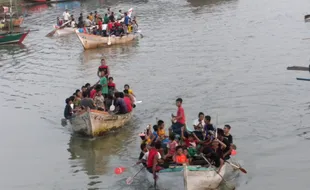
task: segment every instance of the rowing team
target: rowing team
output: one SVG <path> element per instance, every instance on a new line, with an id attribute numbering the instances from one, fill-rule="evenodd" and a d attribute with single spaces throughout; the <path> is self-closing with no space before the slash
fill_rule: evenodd
<path id="1" fill-rule="evenodd" d="M 215 129 L 211 122 L 211 116 L 206 116 L 202 113 L 199 113 L 199 118 L 194 123 L 195 131 L 190 132 L 186 127 L 186 125 L 178 122 L 185 122 L 184 110 L 182 107 L 182 99 L 178 98 L 175 103 L 178 107 L 178 115 L 172 117 L 172 121 L 174 122 L 169 130 L 169 136 L 166 136 L 165 131 L 165 125 L 164 121 L 160 120 L 153 127 L 153 132 L 150 124 L 147 128 L 144 133 L 139 134 L 142 140 L 141 151 L 138 163 L 143 163 L 149 172 L 153 173 L 155 180 L 157 172 L 172 165 L 181 165 L 185 164 L 190 165 L 207 165 L 208 163 L 199 155 L 203 154 L 212 164 L 220 170 L 224 164 L 225 160 L 231 159 L 230 158 L 231 153 L 235 151 L 236 147 L 233 143 L 233 138 L 230 133 L 231 127 L 230 125 L 226 125 L 222 128 Z"/>
<path id="2" fill-rule="evenodd" d="M 83 86 L 75 91 L 72 96 L 66 99 L 66 105 L 64 111 L 64 117 L 67 119 L 71 119 L 75 114 L 79 114 L 84 113 L 88 109 L 92 109 L 96 110 L 109 112 L 110 111 L 115 114 L 125 114 L 131 112 L 135 106 L 135 96 L 132 90 L 128 84 L 125 84 L 124 87 L 123 92 L 119 92 L 116 88 L 113 77 L 109 76 L 110 73 L 109 68 L 106 64 L 105 59 L 102 59 L 97 73 L 100 79 L 97 83 L 92 86 L 88 83 Z"/>

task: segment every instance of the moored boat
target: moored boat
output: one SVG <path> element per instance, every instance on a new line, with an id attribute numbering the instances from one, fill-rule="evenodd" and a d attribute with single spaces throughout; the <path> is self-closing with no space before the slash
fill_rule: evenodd
<path id="1" fill-rule="evenodd" d="M 85 49 L 91 49 L 108 46 L 110 45 L 123 44 L 128 43 L 136 39 L 137 39 L 140 34 L 138 33 L 132 33 L 121 37 L 119 36 L 103 37 L 96 35 L 84 33 L 80 33 L 79 30 L 76 30 L 76 33 L 78 37 L 84 48 Z"/>
<path id="2" fill-rule="evenodd" d="M 73 132 L 79 134 L 92 137 L 101 136 L 108 132 L 112 130 L 117 129 L 122 127 L 130 121 L 133 115 L 133 112 L 128 113 L 119 115 L 111 115 L 110 113 L 96 110 L 90 110 L 83 113 L 79 114 L 75 116 L 71 119 L 71 123 Z"/>
<path id="3" fill-rule="evenodd" d="M 20 43 L 22 43 L 26 36 L 28 35 L 29 31 L 25 32 L 21 32 L 9 33 L 0 34 L 0 45 L 3 44 Z"/>

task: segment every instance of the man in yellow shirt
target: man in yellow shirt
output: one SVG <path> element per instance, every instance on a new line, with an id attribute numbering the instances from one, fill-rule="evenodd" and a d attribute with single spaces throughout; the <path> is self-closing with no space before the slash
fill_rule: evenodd
<path id="1" fill-rule="evenodd" d="M 93 22 L 94 20 L 93 14 L 94 13 L 90 12 L 89 19 L 90 20 Z"/>

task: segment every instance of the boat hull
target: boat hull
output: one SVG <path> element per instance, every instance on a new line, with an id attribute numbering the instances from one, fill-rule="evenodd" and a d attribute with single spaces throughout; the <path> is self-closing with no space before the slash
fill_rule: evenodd
<path id="1" fill-rule="evenodd" d="M 109 37 L 103 37 L 96 35 L 81 33 L 77 30 L 76 29 L 76 33 L 78 37 L 84 48 L 85 49 L 94 49 L 96 48 L 110 46 L 108 45 L 109 39 Z M 138 38 L 139 34 L 135 33 L 137 34 L 130 34 L 120 37 L 115 36 L 111 36 L 110 39 L 111 44 L 109 45 L 125 44 L 130 42 Z"/>
<path id="2" fill-rule="evenodd" d="M 3 44 L 20 43 L 22 43 L 25 38 L 28 34 L 30 32 L 25 32 L 23 33 L 14 33 L 4 34 L 0 34 L 0 45 Z"/>
<path id="3" fill-rule="evenodd" d="M 101 136 L 108 132 L 112 130 L 117 129 L 122 127 L 130 121 L 133 115 L 133 113 L 131 112 L 126 114 L 118 115 L 112 115 L 106 112 L 99 111 L 95 110 L 91 110 L 76 116 L 75 117 L 71 119 L 71 123 L 73 132 L 76 133 L 86 136 L 94 137 L 99 136 Z"/>
<path id="4" fill-rule="evenodd" d="M 179 168 L 176 168 L 177 171 L 173 171 L 174 169 L 168 169 L 168 172 L 161 172 L 157 173 L 158 179 L 156 185 L 158 189 L 167 189 L 168 186 L 170 190 L 206 190 L 215 189 L 219 186 L 222 181 L 222 177 L 220 177 L 225 175 L 226 171 L 227 164 L 224 164 L 220 172 L 220 175 L 218 175 L 214 168 L 207 168 L 192 166 L 187 166 Z M 153 184 L 154 182 L 153 175 L 146 170 L 146 175 L 148 180 Z"/>
<path id="5" fill-rule="evenodd" d="M 76 33 L 75 32 L 76 28 L 68 27 L 64 27 L 66 28 L 62 28 L 57 30 L 56 31 L 54 35 L 58 36 L 61 37 L 59 36 L 64 36 L 72 34 Z M 55 30 L 57 27 L 58 29 L 58 27 L 54 25 Z"/>

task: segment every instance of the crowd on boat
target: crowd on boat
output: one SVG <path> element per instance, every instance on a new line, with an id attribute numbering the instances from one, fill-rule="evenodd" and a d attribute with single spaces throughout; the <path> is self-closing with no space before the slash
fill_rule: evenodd
<path id="1" fill-rule="evenodd" d="M 93 110 L 108 112 L 112 114 L 125 114 L 131 112 L 135 106 L 135 96 L 132 90 L 128 84 L 124 84 L 124 88 L 122 91 L 118 91 L 115 84 L 112 76 L 110 76 L 110 71 L 105 59 L 101 59 L 101 64 L 98 68 L 97 74 L 100 79 L 96 84 L 92 85 L 89 83 L 87 83 L 79 89 L 76 90 L 70 97 L 65 100 L 66 105 L 64 111 L 64 117 L 67 119 L 71 119 L 76 114 L 80 114 L 90 109 Z"/>
<path id="2" fill-rule="evenodd" d="M 138 163 L 143 163 L 147 170 L 154 175 L 154 179 L 156 179 L 156 172 L 166 168 L 172 165 L 208 165 L 208 162 L 204 158 L 208 159 L 210 163 L 220 170 L 224 164 L 224 162 L 230 159 L 231 153 L 236 151 L 236 147 L 233 143 L 233 136 L 230 134 L 231 126 L 227 124 L 222 128 L 215 128 L 211 122 L 211 116 L 205 115 L 201 111 L 198 115 L 198 119 L 194 121 L 193 126 L 194 130 L 188 129 L 185 124 L 186 120 L 185 113 L 182 104 L 183 100 L 179 98 L 175 101 L 178 108 L 176 116 L 172 115 L 172 124 L 169 128 L 169 134 L 166 136 L 165 123 L 163 120 L 158 120 L 156 124 L 151 128 L 151 125 L 148 126 L 144 133 L 139 134 L 142 140 L 141 151 Z"/>
<path id="3" fill-rule="evenodd" d="M 120 9 L 116 15 L 109 7 L 103 17 L 96 11 L 87 15 L 85 20 L 81 12 L 77 22 L 76 21 L 73 15 L 69 13 L 67 8 L 63 14 L 63 20 L 58 17 L 56 23 L 58 27 L 64 27 L 64 26 L 68 27 L 79 28 L 79 33 L 87 33 L 91 34 L 98 35 L 105 37 L 114 35 L 115 36 L 123 36 L 138 31 L 138 25 L 136 17 L 131 18 L 131 14 L 132 10 L 123 13 Z"/>

